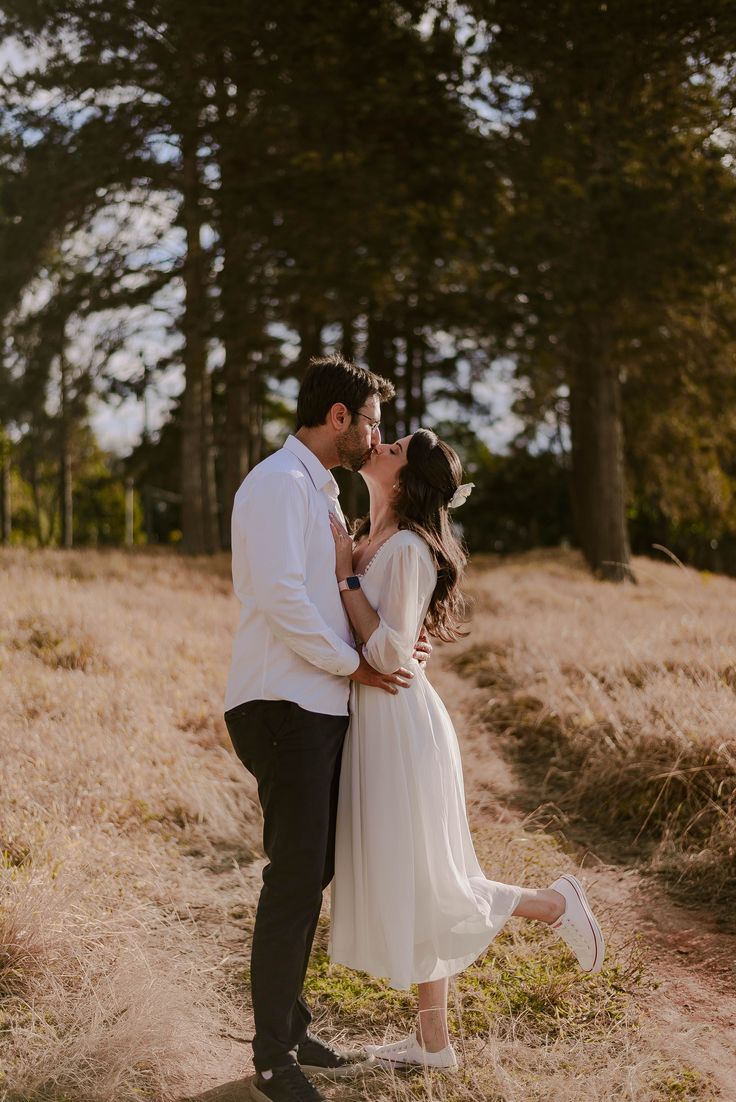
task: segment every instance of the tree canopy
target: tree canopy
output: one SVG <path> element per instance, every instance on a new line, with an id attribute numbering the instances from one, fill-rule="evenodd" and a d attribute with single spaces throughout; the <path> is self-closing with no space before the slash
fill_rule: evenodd
<path id="1" fill-rule="evenodd" d="M 2 533 L 43 542 L 90 538 L 83 499 L 90 404 L 144 396 L 175 370 L 183 388 L 154 439 L 148 435 L 126 460 L 108 460 L 109 478 L 131 478 L 166 507 L 168 529 L 191 552 L 210 552 L 228 544 L 230 503 L 241 480 L 289 428 L 289 406 L 309 357 L 334 348 L 394 380 L 398 398 L 383 419 L 389 435 L 436 422 L 484 484 L 465 532 L 474 547 L 502 550 L 572 538 L 602 577 L 630 578 L 629 551 L 663 543 L 702 563 L 733 570 L 734 498 L 734 93 L 734 14 L 730 2 L 670 3 L 475 0 L 465 6 L 354 0 L 331 10 L 300 3 L 187 5 L 180 0 L 39 3 L 6 3 L 0 29 L 12 57 L 2 84 L 0 244 L 2 496 L 36 503 L 35 514 L 4 505 Z M 491 456 L 487 445 L 495 417 L 510 415 L 519 427 L 504 454 Z M 513 404 L 498 416 L 485 401 L 502 368 L 513 376 Z M 355 479 L 344 486 L 352 513 L 363 505 Z M 141 508 L 150 539 L 162 533 Z"/>

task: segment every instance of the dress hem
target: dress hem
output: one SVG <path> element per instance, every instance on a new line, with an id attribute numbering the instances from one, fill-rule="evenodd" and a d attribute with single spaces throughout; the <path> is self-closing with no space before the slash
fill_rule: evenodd
<path id="1" fill-rule="evenodd" d="M 452 977 L 462 972 L 472 965 L 490 946 L 506 925 L 507 921 L 512 917 L 521 897 L 521 888 L 514 886 L 515 890 L 515 896 L 513 904 L 507 914 L 500 919 L 500 923 L 488 939 L 475 951 L 470 952 L 459 958 L 452 965 L 448 964 L 437 975 L 437 969 L 433 970 L 430 978 L 412 978 L 407 981 L 401 981 L 376 972 L 369 966 L 344 959 L 333 955 L 331 944 L 328 948 L 328 956 L 331 963 L 335 964 L 368 974 L 374 978 L 383 980 L 394 990 L 409 990 L 415 985 Z M 440 968 L 440 961 L 436 967 Z"/>

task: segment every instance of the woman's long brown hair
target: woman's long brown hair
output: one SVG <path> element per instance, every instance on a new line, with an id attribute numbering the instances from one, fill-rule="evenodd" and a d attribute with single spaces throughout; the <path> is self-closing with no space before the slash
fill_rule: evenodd
<path id="1" fill-rule="evenodd" d="M 452 642 L 468 634 L 460 629 L 466 618 L 467 603 L 460 589 L 467 561 L 467 552 L 451 525 L 447 505 L 462 481 L 462 465 L 455 451 L 428 429 L 419 429 L 412 436 L 407 449 L 407 462 L 399 472 L 397 492 L 393 504 L 398 515 L 399 529 L 412 531 L 424 539 L 431 551 L 437 570 L 437 581 L 425 620 L 425 626 L 429 634 L 445 642 Z M 370 531 L 370 517 L 366 516 L 356 523 L 354 535 L 358 539 Z"/>

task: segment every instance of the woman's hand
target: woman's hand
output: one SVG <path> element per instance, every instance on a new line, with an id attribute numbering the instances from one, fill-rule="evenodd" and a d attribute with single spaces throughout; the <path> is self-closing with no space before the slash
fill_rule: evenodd
<path id="1" fill-rule="evenodd" d="M 335 514 L 330 512 L 330 523 L 336 550 L 336 576 L 339 582 L 353 574 L 353 540 Z"/>

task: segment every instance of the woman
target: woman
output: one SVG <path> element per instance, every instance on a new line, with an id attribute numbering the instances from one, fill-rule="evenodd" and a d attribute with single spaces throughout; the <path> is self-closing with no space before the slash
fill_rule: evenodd
<path id="1" fill-rule="evenodd" d="M 453 1069 L 459 1065 L 447 1029 L 448 977 L 462 971 L 482 953 L 512 914 L 549 923 L 570 946 L 584 971 L 597 972 L 602 963 L 605 942 L 578 880 L 566 874 L 541 891 L 486 880 L 477 860 L 467 824 L 460 757 L 455 732 L 447 711 L 412 652 L 421 627 L 444 642 L 461 636 L 463 605 L 460 589 L 466 557 L 451 526 L 448 509 L 464 501 L 471 486 L 461 486 L 462 468 L 458 456 L 431 431 L 422 429 L 390 445 L 378 445 L 360 471 L 370 491 L 370 515 L 356 528 L 355 543 L 333 517 L 337 577 L 354 632 L 370 665 L 387 673 L 403 666 L 413 672 L 411 684 L 390 694 L 354 684 L 350 725 L 342 759 L 330 945 L 331 960 L 386 978 L 391 986 L 404 989 L 418 983 L 418 1029 L 395 1044 L 368 1047 L 378 1062 L 393 1067 L 424 1065 Z"/>

